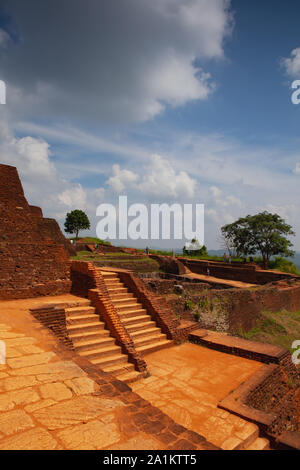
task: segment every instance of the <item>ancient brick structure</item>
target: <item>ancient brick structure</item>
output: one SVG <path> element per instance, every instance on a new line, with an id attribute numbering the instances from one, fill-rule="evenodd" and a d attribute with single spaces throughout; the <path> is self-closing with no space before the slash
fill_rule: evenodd
<path id="1" fill-rule="evenodd" d="M 48 219 L 42 219 L 42 209 L 29 205 L 25 198 L 22 186 L 16 168 L 11 166 L 0 165 L 0 295 L 0 299 L 6 299 L 23 298 L 44 295 L 51 295 L 64 293 L 70 291 L 69 268 L 69 258 L 65 248 L 64 238 L 55 222 Z"/>
<path id="2" fill-rule="evenodd" d="M 177 261 L 185 265 L 188 269 L 194 273 L 203 275 L 207 275 L 207 270 L 209 267 L 210 275 L 217 278 L 238 281 L 248 283 L 261 285 L 285 279 L 290 279 L 300 277 L 293 274 L 284 273 L 270 270 L 262 270 L 256 264 L 227 263 L 212 261 L 192 259 L 182 257 L 177 259 Z"/>
<path id="3" fill-rule="evenodd" d="M 77 261 L 73 261 L 71 266 L 72 292 L 80 296 L 89 297 L 92 303 L 100 317 L 104 321 L 112 335 L 116 340 L 117 344 L 122 347 L 122 352 L 128 356 L 129 361 L 135 365 L 136 369 L 141 372 L 146 370 L 146 363 L 135 349 L 134 344 L 129 334 L 122 324 L 119 316 L 111 301 L 101 272 L 91 263 Z"/>

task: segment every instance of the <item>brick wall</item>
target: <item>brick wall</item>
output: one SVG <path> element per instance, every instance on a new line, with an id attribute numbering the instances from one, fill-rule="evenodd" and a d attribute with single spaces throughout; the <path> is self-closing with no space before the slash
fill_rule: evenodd
<path id="1" fill-rule="evenodd" d="M 194 273 L 207 275 L 207 268 L 209 268 L 211 276 L 224 279 L 238 281 L 255 284 L 261 284 L 259 285 L 286 279 L 298 278 L 300 277 L 292 274 L 263 270 L 252 264 L 248 264 L 232 263 L 233 264 L 211 261 L 190 259 L 182 257 L 177 259 Z"/>
<path id="2" fill-rule="evenodd" d="M 252 289 L 230 289 L 222 290 L 208 289 L 197 292 L 188 292 L 185 288 L 182 296 L 169 295 L 165 298 L 169 304 L 172 311 L 177 314 L 181 319 L 194 320 L 194 313 L 199 313 L 201 327 L 220 331 L 228 331 L 232 333 L 237 333 L 241 330 L 248 331 L 255 326 L 256 321 L 260 314 L 265 310 L 276 312 L 285 309 L 288 311 L 300 311 L 300 282 L 296 280 L 294 281 L 280 281 L 277 283 L 263 286 Z M 193 303 L 189 308 L 185 307 L 187 299 Z"/>
<path id="3" fill-rule="evenodd" d="M 45 235 L 41 229 L 43 223 L 42 212 L 39 208 L 29 205 L 25 198 L 22 186 L 16 168 L 5 165 L 0 165 L 0 295 L 0 299 L 7 299 L 31 297 L 39 295 L 61 294 L 70 290 L 69 267 L 69 258 L 63 244 Z M 57 225 L 57 229 L 60 233 L 59 237 L 63 237 Z"/>
<path id="4" fill-rule="evenodd" d="M 65 309 L 60 307 L 52 306 L 47 307 L 39 307 L 30 309 L 31 314 L 41 323 L 54 333 L 56 337 L 63 342 L 66 348 L 74 351 L 74 347 L 72 341 L 69 336 L 66 325 L 66 318 Z"/>

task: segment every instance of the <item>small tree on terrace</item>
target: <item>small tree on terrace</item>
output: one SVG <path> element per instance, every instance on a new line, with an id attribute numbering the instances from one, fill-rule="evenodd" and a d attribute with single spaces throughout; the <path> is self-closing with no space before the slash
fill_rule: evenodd
<path id="1" fill-rule="evenodd" d="M 90 222 L 86 213 L 81 210 L 74 210 L 69 213 L 67 213 L 66 218 L 64 225 L 66 234 L 67 233 L 74 234 L 75 232 L 76 239 L 78 239 L 78 235 L 80 230 L 86 230 L 90 229 Z"/>
<path id="2" fill-rule="evenodd" d="M 223 226 L 221 229 L 223 236 L 232 242 L 236 248 L 237 252 L 245 256 L 249 255 L 253 255 L 260 251 L 263 261 L 264 267 L 267 267 L 270 257 L 274 255 L 293 256 L 294 252 L 291 251 L 292 243 L 287 237 L 295 235 L 291 226 L 286 223 L 278 214 L 272 214 L 265 211 L 252 216 L 248 215 L 247 217 L 238 219 L 236 222 Z"/>

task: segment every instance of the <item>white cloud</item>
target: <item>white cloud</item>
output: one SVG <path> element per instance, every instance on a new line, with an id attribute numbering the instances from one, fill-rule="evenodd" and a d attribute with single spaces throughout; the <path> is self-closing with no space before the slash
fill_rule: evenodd
<path id="1" fill-rule="evenodd" d="M 74 185 L 71 189 L 67 189 L 58 195 L 58 200 L 66 206 L 67 206 L 72 209 L 85 209 L 86 205 L 86 194 L 81 185 L 77 184 L 78 185 Z"/>
<path id="2" fill-rule="evenodd" d="M 298 175 L 300 175 L 300 162 L 297 162 L 295 168 L 293 172 Z"/>
<path id="3" fill-rule="evenodd" d="M 152 155 L 150 164 L 144 169 L 141 184 L 139 184 L 139 190 L 148 195 L 172 198 L 178 198 L 183 197 L 192 198 L 195 194 L 196 180 L 192 178 L 184 171 L 176 172 L 169 160 L 163 158 L 159 155 Z"/>
<path id="4" fill-rule="evenodd" d="M 136 182 L 138 179 L 138 175 L 129 170 L 125 169 L 121 170 L 119 165 L 115 164 L 112 168 L 113 172 L 113 176 L 108 179 L 107 184 L 116 192 L 120 193 L 123 192 L 126 188 L 126 190 L 130 190 L 132 186 L 132 184 Z"/>
<path id="5" fill-rule="evenodd" d="M 62 220 L 68 208 L 84 208 L 86 204 L 86 193 L 80 184 L 74 184 L 62 178 L 59 174 L 54 164 L 51 160 L 51 155 L 50 146 L 45 140 L 27 136 L 22 138 L 18 138 L 13 135 L 7 122 L 3 120 L 0 125 L 0 163 L 16 166 L 18 170 L 25 192 L 25 196 L 30 204 L 37 205 L 42 208 L 46 216 L 50 216 Z"/>
<path id="6" fill-rule="evenodd" d="M 284 68 L 286 72 L 291 78 L 296 79 L 300 79 L 300 47 L 293 49 L 290 55 L 290 57 L 281 59 L 281 64 Z"/>
<path id="7" fill-rule="evenodd" d="M 21 41 L 10 44 L 1 62 L 1 66 L 12 90 L 11 104 L 18 113 L 43 116 L 66 117 L 80 116 L 90 119 L 108 122 L 120 122 L 145 121 L 161 113 L 167 105 L 181 106 L 193 100 L 204 100 L 215 89 L 208 72 L 202 66 L 209 67 L 208 60 L 222 59 L 224 55 L 224 40 L 230 33 L 233 24 L 230 9 L 230 0 L 133 0 L 118 3 L 118 8 L 111 2 L 100 0 L 87 7 L 83 2 L 62 2 L 58 0 L 44 0 L 42 5 L 33 0 L 22 2 L 15 0 L 3 0 L 14 22 Z M 39 27 L 39 41 L 35 37 L 37 23 Z"/>

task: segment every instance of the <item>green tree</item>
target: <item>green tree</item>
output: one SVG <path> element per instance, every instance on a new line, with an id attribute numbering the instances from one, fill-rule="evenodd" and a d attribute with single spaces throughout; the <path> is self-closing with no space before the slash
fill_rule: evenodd
<path id="1" fill-rule="evenodd" d="M 69 213 L 67 213 L 65 223 L 64 222 L 65 232 L 71 234 L 75 233 L 76 235 L 76 239 L 78 239 L 78 235 L 80 230 L 90 229 L 90 222 L 88 217 L 85 212 L 81 210 L 75 209 L 77 210 L 74 210 Z"/>
<path id="2" fill-rule="evenodd" d="M 183 253 L 188 255 L 199 256 L 206 256 L 208 255 L 206 246 L 204 245 L 202 246 L 197 239 L 192 239 L 190 243 L 186 244 L 184 248 L 183 249 Z"/>
<path id="3" fill-rule="evenodd" d="M 223 226 L 221 230 L 224 237 L 233 242 L 239 255 L 253 255 L 260 251 L 263 261 L 264 267 L 267 267 L 271 256 L 277 255 L 288 256 L 293 256 L 294 252 L 291 251 L 292 243 L 287 237 L 295 235 L 291 226 L 286 223 L 278 214 L 272 214 L 266 211 L 252 216 L 249 215 L 234 222 L 234 223 Z"/>

